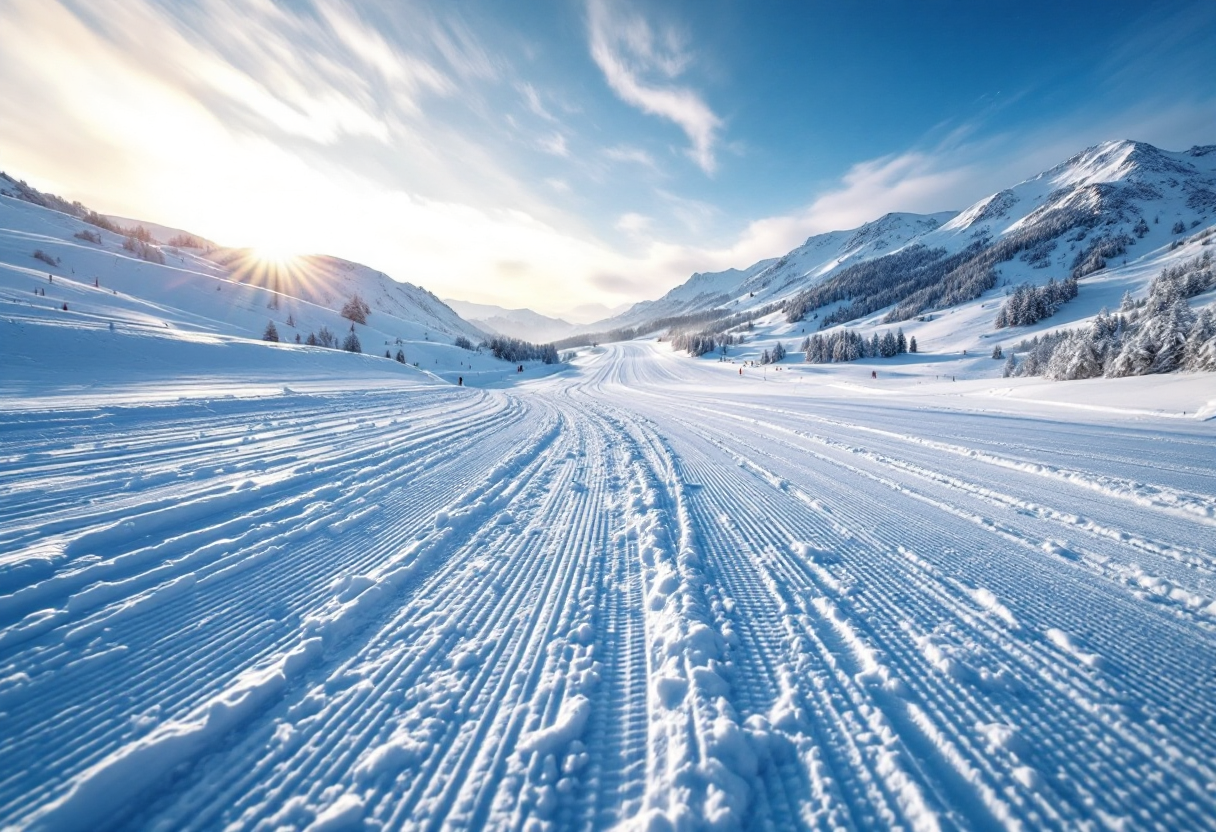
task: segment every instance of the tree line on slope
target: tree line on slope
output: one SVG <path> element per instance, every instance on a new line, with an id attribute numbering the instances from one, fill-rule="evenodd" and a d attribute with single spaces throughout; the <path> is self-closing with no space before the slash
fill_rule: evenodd
<path id="1" fill-rule="evenodd" d="M 546 364 L 555 364 L 560 362 L 556 344 L 536 344 L 519 339 L 500 335 L 495 335 L 483 342 L 483 348 L 488 349 L 495 358 L 514 363 L 532 360 L 539 360 Z"/>
<path id="2" fill-rule="evenodd" d="M 773 303 L 759 308 L 733 313 L 726 309 L 719 308 L 681 315 L 669 316 L 650 319 L 631 327 L 623 327 L 610 330 L 571 336 L 554 342 L 558 350 L 582 346 L 591 346 L 604 342 L 628 341 L 647 334 L 662 330 L 673 337 L 698 327 L 697 335 L 712 336 L 746 325 L 750 322 L 780 309 L 781 303 Z"/>
<path id="3" fill-rule="evenodd" d="M 1030 223 L 994 242 L 984 237 L 954 255 L 919 244 L 886 255 L 849 266 L 827 280 L 795 295 L 783 306 L 787 322 L 803 321 L 808 314 L 836 302 L 842 305 L 820 317 L 820 329 L 855 320 L 892 305 L 883 323 L 894 323 L 911 319 L 929 310 L 948 307 L 974 299 L 997 284 L 996 266 L 1020 254 L 1038 268 L 1050 264 L 1049 256 L 1062 235 L 1075 230 L 1074 242 L 1083 240 L 1104 214 L 1118 207 L 1117 195 L 1098 193 L 1099 199 L 1084 210 L 1064 203 L 1076 193 L 1064 188 L 1049 197 Z M 1128 235 L 1097 236 L 1074 258 L 1071 279 L 1079 278 L 1105 267 L 1107 258 L 1123 252 L 1136 241 Z"/>
<path id="4" fill-rule="evenodd" d="M 1078 293 L 1077 279 L 1071 276 L 1058 284 L 1052 277 L 1042 288 L 1029 283 L 1024 283 L 1017 286 L 998 310 L 995 320 L 995 327 L 999 329 L 1011 326 L 1029 326 L 1056 313 L 1063 304 L 1075 298 Z"/>
<path id="5" fill-rule="evenodd" d="M 900 354 L 917 352 L 916 338 L 907 339 L 901 328 L 894 334 L 888 330 L 881 336 L 876 332 L 868 339 L 847 327 L 827 334 L 816 333 L 804 340 L 801 347 L 807 363 L 825 363 L 844 362 L 873 357 L 889 358 Z"/>
<path id="6" fill-rule="evenodd" d="M 1137 302 L 1125 294 L 1120 310 L 1115 315 L 1103 310 L 1086 329 L 1060 331 L 1018 343 L 1009 351 L 1004 370 L 1005 377 L 1041 376 L 1062 380 L 1154 374 L 1186 370 L 1216 371 L 1216 302 L 1194 311 L 1186 300 L 1216 287 L 1210 251 L 1193 260 L 1167 269 L 1151 282 L 1147 298 Z"/>

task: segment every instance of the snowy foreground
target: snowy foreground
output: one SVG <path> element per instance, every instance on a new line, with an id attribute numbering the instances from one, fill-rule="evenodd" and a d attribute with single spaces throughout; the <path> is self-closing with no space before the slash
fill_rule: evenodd
<path id="1" fill-rule="evenodd" d="M 239 351 L 221 378 L 38 387 L 39 371 L 11 369 L 19 383 L 0 397 L 0 827 L 55 830 L 150 829 L 609 828 L 625 822 L 647 828 L 1216 828 L 1216 449 L 1211 375 L 1066 383 L 871 383 L 868 368 L 753 370 L 680 358 L 661 345 L 633 343 L 589 353 L 564 372 L 504 390 L 457 388 L 421 374 L 294 374 L 289 385 L 242 371 Z"/>

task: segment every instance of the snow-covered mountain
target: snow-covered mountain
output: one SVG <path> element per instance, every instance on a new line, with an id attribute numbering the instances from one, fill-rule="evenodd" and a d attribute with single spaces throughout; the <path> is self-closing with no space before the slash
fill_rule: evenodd
<path id="1" fill-rule="evenodd" d="M 485 331 L 522 339 L 535 343 L 551 342 L 568 336 L 578 329 L 576 325 L 560 318 L 549 317 L 526 308 L 510 309 L 495 305 L 475 303 L 448 298 L 443 301 L 466 320 Z"/>
<path id="2" fill-rule="evenodd" d="M 1088 149 L 1033 178 L 984 198 L 963 211 L 925 215 L 893 213 L 855 229 L 818 234 L 781 258 L 713 274 L 697 274 L 658 300 L 639 303 L 623 314 L 595 326 L 600 331 L 676 316 L 717 311 L 721 316 L 783 309 L 793 320 L 829 311 L 839 323 L 891 307 L 899 320 L 974 298 L 994 287 L 1093 274 L 1110 263 L 1164 255 L 1181 236 L 1216 220 L 1216 145 L 1173 153 L 1136 141 L 1110 141 Z"/>
<path id="3" fill-rule="evenodd" d="M 4 176 L 0 181 L 0 263 L 14 271 L 48 275 L 81 283 L 111 296 L 110 305 L 121 302 L 129 315 L 167 325 L 227 335 L 258 338 L 272 321 L 287 342 L 325 327 L 334 332 L 347 331 L 351 322 L 341 316 L 342 307 L 357 294 L 368 306 L 366 329 L 359 331 L 371 347 L 383 341 L 438 341 L 450 344 L 459 335 L 477 342 L 483 334 L 424 288 L 396 281 L 369 267 L 328 256 L 304 256 L 277 263 L 261 260 L 251 250 L 218 248 L 197 236 L 198 247 L 166 245 L 169 239 L 186 232 L 140 221 L 98 217 L 78 203 L 70 203 Z M 153 235 L 147 242 L 131 240 L 117 232 L 85 221 L 85 217 L 125 229 L 140 224 Z"/>
<path id="4" fill-rule="evenodd" d="M 762 261 L 742 270 L 733 268 L 720 272 L 696 273 L 686 282 L 674 288 L 657 300 L 639 302 L 620 315 L 605 320 L 588 327 L 595 329 L 609 329 L 636 325 L 646 321 L 722 307 L 736 299 L 740 285 L 776 261 L 770 259 Z"/>
<path id="5" fill-rule="evenodd" d="M 855 229 L 828 232 L 810 237 L 804 244 L 781 257 L 762 260 L 745 269 L 732 269 L 711 273 L 698 273 L 657 300 L 640 302 L 622 314 L 594 325 L 593 329 L 604 330 L 627 326 L 635 326 L 651 320 L 695 313 L 720 308 L 733 312 L 763 306 L 790 293 L 820 280 L 842 266 L 888 253 L 903 246 L 911 239 L 934 229 L 955 216 L 954 211 L 935 214 L 891 213 Z"/>

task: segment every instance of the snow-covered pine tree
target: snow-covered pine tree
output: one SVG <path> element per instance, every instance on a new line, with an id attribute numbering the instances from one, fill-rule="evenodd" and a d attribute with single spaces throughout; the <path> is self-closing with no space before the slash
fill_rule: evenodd
<path id="1" fill-rule="evenodd" d="M 369 305 L 356 292 L 344 305 L 340 313 L 343 317 L 356 323 L 366 324 L 367 318 L 371 311 Z"/>
<path id="2" fill-rule="evenodd" d="M 1012 377 L 1017 374 L 1018 365 L 1016 359 L 1015 353 L 1010 352 L 1007 357 L 1003 369 L 1003 376 L 1007 378 Z"/>
<path id="3" fill-rule="evenodd" d="M 882 336 L 880 347 L 880 355 L 885 358 L 893 357 L 898 351 L 898 344 L 895 335 L 888 331 Z"/>

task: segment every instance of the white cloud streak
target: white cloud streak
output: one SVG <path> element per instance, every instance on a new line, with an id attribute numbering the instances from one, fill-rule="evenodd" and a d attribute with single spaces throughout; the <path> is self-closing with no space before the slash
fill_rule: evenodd
<path id="1" fill-rule="evenodd" d="M 602 71 L 609 86 L 621 100 L 649 114 L 674 122 L 685 132 L 691 144 L 689 155 L 703 171 L 711 175 L 716 169 L 715 146 L 723 122 L 694 90 L 669 83 L 683 73 L 689 61 L 678 36 L 670 29 L 657 35 L 646 20 L 635 14 L 621 13 L 606 0 L 588 0 L 589 47 L 592 58 Z"/>

